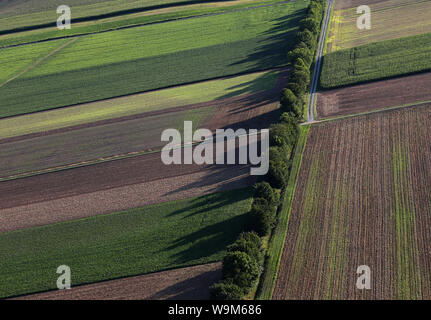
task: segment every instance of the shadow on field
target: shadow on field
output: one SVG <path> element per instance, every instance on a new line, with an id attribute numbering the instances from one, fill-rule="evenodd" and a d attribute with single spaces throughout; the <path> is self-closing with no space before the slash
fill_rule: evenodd
<path id="1" fill-rule="evenodd" d="M 259 41 L 260 47 L 254 52 L 250 54 L 245 58 L 230 65 L 232 66 L 245 63 L 253 63 L 252 70 L 265 70 L 274 65 L 281 67 L 287 65 L 288 54 L 294 43 L 297 30 L 288 30 L 299 25 L 300 20 L 304 17 L 306 9 L 302 9 L 293 14 L 291 14 L 272 20 L 276 22 L 274 27 L 261 34 L 262 40 Z M 252 91 L 256 91 L 256 87 L 262 79 L 259 79 L 241 84 L 230 89 L 238 89 L 224 97 L 229 97 L 245 93 Z"/>
<path id="2" fill-rule="evenodd" d="M 221 268 L 216 270 L 212 270 L 175 284 L 164 289 L 147 298 L 147 299 L 152 300 L 159 300 L 163 299 L 172 300 L 196 300 L 209 299 L 209 287 L 213 284 L 221 279 Z"/>
<path id="3" fill-rule="evenodd" d="M 233 191 L 237 195 L 234 197 L 226 197 L 226 192 L 216 193 L 208 195 L 201 196 L 192 201 L 191 205 L 190 205 L 179 210 L 173 212 L 166 217 L 169 217 L 184 213 L 184 212 L 193 211 L 193 213 L 183 217 L 184 219 L 198 214 L 202 214 L 208 212 L 248 199 L 251 195 L 251 189 L 247 192 L 243 190 L 241 192 L 237 191 Z M 213 205 L 208 206 L 208 203 L 212 203 Z"/>
<path id="4" fill-rule="evenodd" d="M 163 250 L 172 250 L 178 247 L 191 244 L 188 248 L 173 255 L 171 258 L 174 259 L 174 263 L 181 263 L 193 261 L 199 262 L 199 260 L 209 257 L 221 251 L 225 250 L 227 246 L 234 242 L 238 235 L 243 231 L 247 229 L 247 222 L 249 213 L 245 213 L 206 227 L 181 238 L 176 241 L 169 247 Z M 198 203 L 197 202 L 196 206 L 203 205 Z M 220 204 L 220 206 L 224 206 L 226 204 Z M 239 202 L 242 199 L 238 199 Z"/>

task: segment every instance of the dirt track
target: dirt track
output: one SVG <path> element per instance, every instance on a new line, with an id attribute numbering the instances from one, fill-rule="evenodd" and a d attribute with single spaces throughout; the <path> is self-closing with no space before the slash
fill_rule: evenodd
<path id="1" fill-rule="evenodd" d="M 431 100 L 431 92 L 429 89 L 431 86 L 431 72 L 375 82 L 343 88 L 318 92 L 317 109 L 318 119 L 326 118 L 335 116 L 348 115 L 391 107 Z"/>
<path id="2" fill-rule="evenodd" d="M 209 299 L 209 287 L 221 278 L 221 263 L 213 263 L 211 264 L 201 265 L 149 274 L 141 276 L 131 277 L 75 287 L 69 290 L 62 290 L 52 291 L 15 298 L 17 300 L 138 300 L 142 299 L 151 300 L 165 300 L 169 299 L 182 300 L 194 300 Z"/>

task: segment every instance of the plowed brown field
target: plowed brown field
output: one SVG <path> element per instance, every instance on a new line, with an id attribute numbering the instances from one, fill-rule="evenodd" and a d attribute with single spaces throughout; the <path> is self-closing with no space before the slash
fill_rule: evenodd
<path id="1" fill-rule="evenodd" d="M 295 195 L 279 272 L 273 299 L 431 299 L 431 129 L 431 104 L 418 107 L 412 107 L 376 113 L 313 125 L 310 130 Z M 356 284 L 359 275 L 355 274 L 360 265 L 368 265 L 371 270 L 371 289 L 358 290 Z"/>
<path id="2" fill-rule="evenodd" d="M 221 278 L 221 263 L 213 263 L 211 264 L 201 265 L 154 273 L 141 276 L 130 277 L 87 285 L 73 287 L 69 290 L 59 290 L 30 295 L 14 298 L 16 300 L 138 300 L 142 299 L 149 300 L 164 300 L 168 299 L 183 300 L 192 300 L 209 299 L 209 287 Z"/>
<path id="3" fill-rule="evenodd" d="M 424 101 L 431 101 L 431 92 L 429 89 L 431 86 L 431 72 L 410 76 L 402 77 L 389 80 L 375 82 L 343 88 L 319 92 L 317 103 L 317 113 L 319 119 L 337 116 L 347 115 L 376 110 L 385 108 L 417 103 Z"/>

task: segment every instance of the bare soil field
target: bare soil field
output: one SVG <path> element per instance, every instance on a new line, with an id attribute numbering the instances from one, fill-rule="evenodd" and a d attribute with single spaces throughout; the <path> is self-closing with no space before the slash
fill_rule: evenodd
<path id="1" fill-rule="evenodd" d="M 337 0 L 335 3 L 335 9 L 329 31 L 327 49 L 327 53 L 337 50 L 350 48 L 374 42 L 404 37 L 431 32 L 431 2 L 420 0 L 371 0 L 367 1 Z M 371 30 L 359 30 L 357 27 L 357 19 L 359 16 L 356 12 L 356 8 L 361 5 L 369 5 L 371 10 L 371 22 L 372 26 Z"/>
<path id="2" fill-rule="evenodd" d="M 226 190 L 238 189 L 255 183 L 255 177 L 249 175 L 250 169 L 247 165 L 164 165 L 160 158 L 160 152 L 137 157 L 109 162 L 20 179 L 13 180 L 0 183 L 0 232 L 4 232 L 75 219 L 180 199 Z"/>
<path id="3" fill-rule="evenodd" d="M 13 300 L 139 300 L 143 299 L 148 300 L 198 300 L 209 299 L 209 287 L 221 278 L 221 262 L 170 270 L 139 276 L 125 278 L 74 287 L 69 290 L 59 290 L 29 295 L 13 298 Z"/>
<path id="4" fill-rule="evenodd" d="M 311 127 L 304 155 L 289 222 L 285 244 L 273 298 L 278 299 L 431 299 L 431 191 L 431 105 L 381 112 L 317 124 Z M 358 279 L 357 268 L 363 264 L 371 269 L 371 289 L 359 290 L 356 285 Z"/>
<path id="5" fill-rule="evenodd" d="M 431 101 L 431 93 L 429 89 L 431 86 L 431 72 L 420 74 L 364 84 L 320 92 L 318 93 L 317 108 L 317 114 L 319 119 L 337 116 L 347 115 L 393 107 L 417 103 L 425 101 Z"/>

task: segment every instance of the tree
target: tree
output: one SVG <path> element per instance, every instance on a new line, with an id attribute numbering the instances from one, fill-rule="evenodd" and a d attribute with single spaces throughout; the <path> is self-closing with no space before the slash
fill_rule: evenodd
<path id="1" fill-rule="evenodd" d="M 284 89 L 283 90 L 281 95 L 280 102 L 281 106 L 284 111 L 291 111 L 295 110 L 295 107 L 298 100 L 294 93 L 290 89 L 286 88 Z"/>
<path id="2" fill-rule="evenodd" d="M 315 18 L 306 16 L 308 17 L 301 20 L 300 23 L 300 30 L 308 29 L 309 30 L 315 35 L 317 35 L 319 31 L 320 23 L 320 21 L 317 21 Z"/>
<path id="3" fill-rule="evenodd" d="M 299 42 L 295 49 L 289 52 L 289 59 L 291 64 L 293 65 L 297 63 L 297 59 L 301 58 L 308 68 L 311 66 L 312 61 L 313 57 L 313 53 L 309 50 L 306 44 L 302 42 Z"/>
<path id="4" fill-rule="evenodd" d="M 228 252 L 233 252 L 238 251 L 243 252 L 249 255 L 253 259 L 257 262 L 261 270 L 263 263 L 263 255 L 262 242 L 260 238 L 256 232 L 242 232 L 236 241 L 227 248 Z"/>
<path id="5" fill-rule="evenodd" d="M 308 29 L 306 28 L 298 32 L 296 37 L 298 42 L 302 42 L 306 44 L 309 49 L 310 49 L 313 53 L 315 48 L 316 42 L 316 40 L 315 35 Z"/>
<path id="6" fill-rule="evenodd" d="M 279 202 L 279 197 L 278 195 L 268 182 L 260 182 L 255 184 L 254 189 L 254 198 L 262 198 L 266 199 L 271 206 L 278 206 Z"/>
<path id="7" fill-rule="evenodd" d="M 278 147 L 270 147 L 269 151 L 270 155 L 269 168 L 267 176 L 268 181 L 273 188 L 283 188 L 287 181 L 289 170 L 288 162 L 287 160 L 289 156 L 289 150 Z"/>
<path id="8" fill-rule="evenodd" d="M 231 282 L 227 282 L 223 281 L 218 283 L 217 283 L 210 287 L 210 293 L 211 299 L 216 300 L 240 300 L 244 297 L 244 293 L 243 289 L 236 285 Z"/>
<path id="9" fill-rule="evenodd" d="M 232 283 L 243 289 L 244 294 L 251 288 L 252 288 L 259 275 L 259 267 L 256 261 L 255 261 L 247 254 L 243 252 L 237 251 L 227 253 L 227 254 L 223 260 L 223 265 L 222 269 L 223 279 Z"/>

